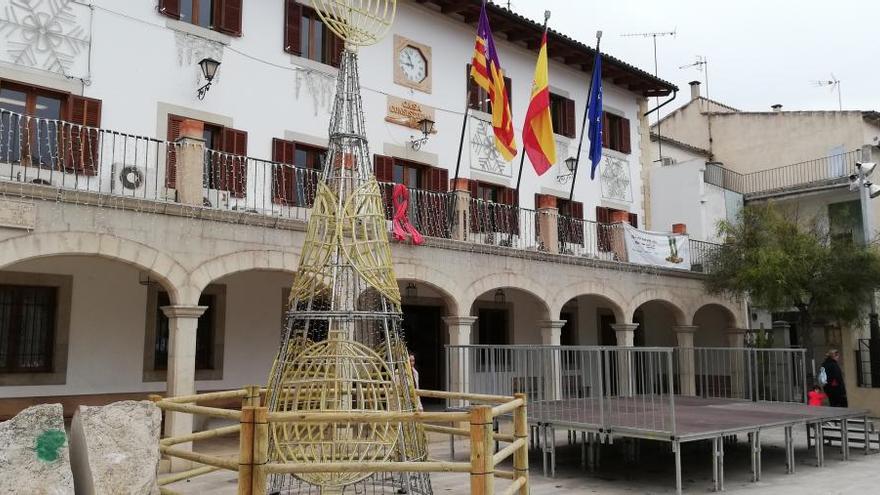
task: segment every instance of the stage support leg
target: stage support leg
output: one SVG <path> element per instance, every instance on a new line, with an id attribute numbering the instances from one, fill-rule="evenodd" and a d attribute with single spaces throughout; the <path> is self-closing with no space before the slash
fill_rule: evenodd
<path id="1" fill-rule="evenodd" d="M 864 434 L 864 455 L 868 455 L 870 451 L 870 440 L 869 427 L 868 418 L 867 416 L 863 418 L 864 430 L 863 428 Z"/>
<path id="2" fill-rule="evenodd" d="M 548 474 L 547 443 L 547 428 L 545 424 L 539 425 L 540 430 L 540 434 L 539 447 L 541 452 L 543 469 L 543 474 L 546 478 Z"/>
<path id="3" fill-rule="evenodd" d="M 788 425 L 785 429 L 785 437 L 786 459 L 787 474 L 794 474 L 795 470 L 795 457 L 794 453 L 793 432 L 793 427 Z"/>
<path id="4" fill-rule="evenodd" d="M 587 456 L 587 442 L 586 438 L 587 432 L 580 432 L 581 448 L 581 468 L 583 471 L 587 471 L 587 463 L 588 465 Z"/>
<path id="5" fill-rule="evenodd" d="M 814 430 L 815 434 L 814 439 L 814 444 L 816 452 L 816 457 L 817 467 L 824 467 L 824 435 L 823 426 L 822 422 L 816 422 L 814 425 Z"/>
<path id="6" fill-rule="evenodd" d="M 552 425 L 548 425 L 548 429 L 550 433 L 550 464 L 551 478 L 555 478 L 556 457 L 555 444 L 555 429 Z"/>
<path id="7" fill-rule="evenodd" d="M 713 461 L 713 482 L 715 491 L 724 491 L 724 463 L 723 459 L 724 455 L 723 437 L 716 437 L 712 439 Z"/>
<path id="8" fill-rule="evenodd" d="M 676 495 L 682 495 L 682 475 L 681 452 L 681 443 L 677 441 L 672 441 L 672 449 L 674 454 L 675 464 L 675 473 Z"/>
<path id="9" fill-rule="evenodd" d="M 843 458 L 844 461 L 849 460 L 849 434 L 848 430 L 849 420 L 847 419 L 841 419 L 841 446 Z"/>

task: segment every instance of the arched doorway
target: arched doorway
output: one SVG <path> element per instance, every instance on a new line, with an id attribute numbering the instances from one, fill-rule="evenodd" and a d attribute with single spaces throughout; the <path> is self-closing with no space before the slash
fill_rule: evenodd
<path id="1" fill-rule="evenodd" d="M 449 316 L 454 306 L 451 296 L 432 284 L 414 279 L 398 279 L 401 296 L 403 319 L 401 326 L 408 348 L 415 358 L 415 366 L 419 373 L 419 388 L 435 390 L 443 390 L 446 386 L 446 367 L 444 350 L 449 341 L 443 320 L 444 316 Z M 424 403 L 431 403 L 433 400 L 425 400 Z"/>
<path id="2" fill-rule="evenodd" d="M 599 345 L 612 346 L 617 345 L 616 334 L 612 325 L 623 322 L 623 312 L 617 303 L 605 296 L 594 294 L 584 294 L 572 298 L 564 304 L 558 319 L 566 321 L 562 329 L 561 340 L 562 345 Z"/>
<path id="3" fill-rule="evenodd" d="M 477 317 L 474 334 L 472 338 L 473 342 L 480 344 L 500 345 L 521 344 L 542 344 L 542 337 L 540 329 L 541 322 L 551 319 L 547 303 L 534 294 L 523 289 L 510 287 L 498 287 L 489 290 L 478 296 L 471 305 L 471 316 Z"/>
<path id="4" fill-rule="evenodd" d="M 727 347 L 729 344 L 727 337 L 727 330 L 735 326 L 735 318 L 732 312 L 727 308 L 718 304 L 706 304 L 698 309 L 694 314 L 693 319 L 693 325 L 699 327 L 694 335 L 694 347 Z"/>
<path id="5" fill-rule="evenodd" d="M 634 332 L 634 347 L 675 347 L 677 343 L 674 327 L 684 324 L 684 312 L 672 302 L 660 299 L 655 299 L 644 302 L 633 312 L 632 321 L 638 325 Z"/>

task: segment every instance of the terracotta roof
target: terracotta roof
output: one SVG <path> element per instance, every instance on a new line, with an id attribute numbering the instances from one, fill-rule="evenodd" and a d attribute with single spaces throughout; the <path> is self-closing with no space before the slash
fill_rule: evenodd
<path id="1" fill-rule="evenodd" d="M 669 144 L 678 148 L 708 157 L 712 155 L 708 150 L 691 145 L 663 135 L 659 135 L 654 132 L 650 132 L 650 138 L 652 142 L 656 142 L 659 139 L 663 143 Z"/>
<path id="2" fill-rule="evenodd" d="M 621 60 L 603 53 L 603 78 L 629 90 L 645 96 L 667 96 L 678 89 L 675 85 Z M 525 44 L 528 48 L 537 50 L 540 45 L 543 29 L 543 25 L 496 4 L 491 3 L 487 5 L 493 32 L 497 41 L 505 39 L 500 34 L 506 35 L 508 42 Z M 589 46 L 553 29 L 548 29 L 548 56 L 552 59 L 588 73 L 591 73 L 595 50 Z M 412 0 L 416 3 L 434 6 L 440 13 L 454 17 L 468 24 L 476 26 L 480 14 L 481 0 Z"/>

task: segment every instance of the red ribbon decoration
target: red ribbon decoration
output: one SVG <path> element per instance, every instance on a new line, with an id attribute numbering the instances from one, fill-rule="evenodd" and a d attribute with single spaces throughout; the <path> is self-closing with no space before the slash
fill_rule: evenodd
<path id="1" fill-rule="evenodd" d="M 403 242 L 411 237 L 413 245 L 420 245 L 424 243 L 423 237 L 409 221 L 408 214 L 409 190 L 404 184 L 396 184 L 393 189 L 392 200 L 394 210 L 394 214 L 392 222 L 392 233 L 395 240 Z"/>

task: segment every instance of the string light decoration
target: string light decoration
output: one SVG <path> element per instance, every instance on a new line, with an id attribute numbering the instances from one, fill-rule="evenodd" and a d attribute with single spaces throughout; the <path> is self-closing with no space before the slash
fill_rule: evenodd
<path id="1" fill-rule="evenodd" d="M 314 5 L 324 24 L 345 41 L 330 121 L 329 143 L 309 220 L 299 265 L 291 289 L 290 304 L 280 348 L 269 378 L 267 397 L 270 412 L 312 412 L 349 413 L 350 419 L 305 424 L 279 423 L 270 426 L 270 461 L 294 463 L 421 461 L 427 460 L 427 443 L 421 426 L 411 422 L 356 423 L 356 415 L 366 412 L 416 412 L 418 400 L 401 329 L 401 297 L 393 270 L 381 187 L 373 175 L 365 129 L 355 48 L 377 42 L 392 24 L 396 1 L 317 0 Z M 270 492 L 287 494 L 400 493 L 432 495 L 428 473 L 386 473 L 336 472 L 274 475 L 269 480 Z"/>

